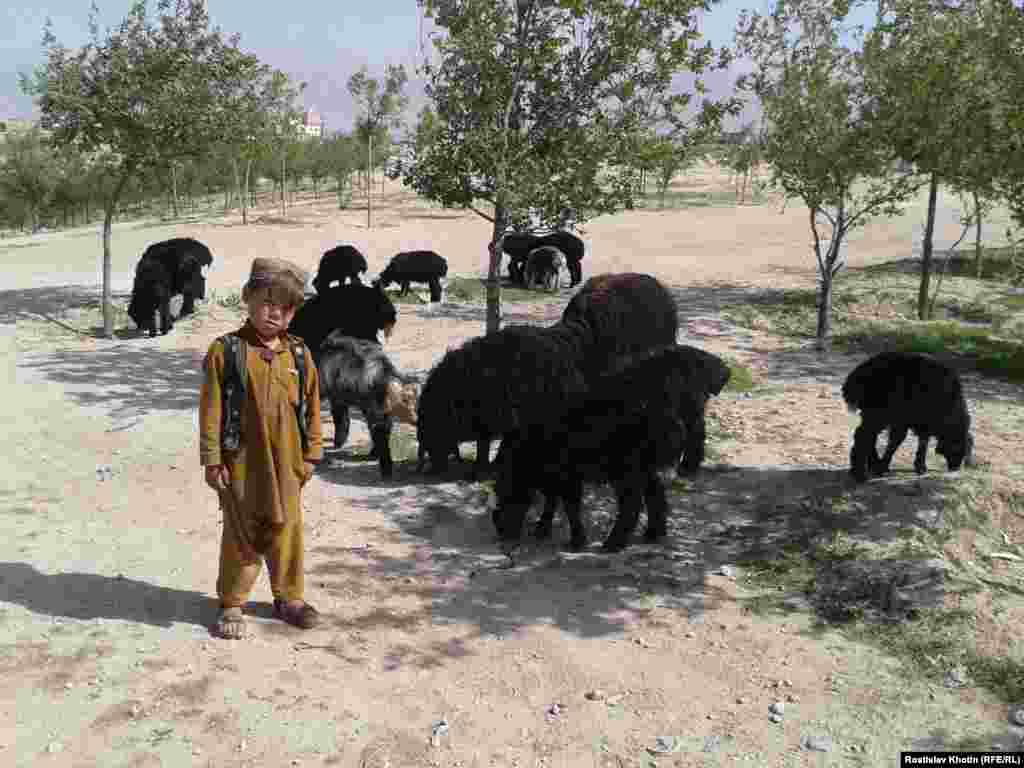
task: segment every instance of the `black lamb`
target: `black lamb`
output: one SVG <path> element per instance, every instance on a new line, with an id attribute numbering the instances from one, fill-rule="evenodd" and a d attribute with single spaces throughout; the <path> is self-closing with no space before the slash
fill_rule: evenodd
<path id="1" fill-rule="evenodd" d="M 195 301 L 205 299 L 205 270 L 213 263 L 213 257 L 206 245 L 192 238 L 174 238 L 148 246 L 137 266 L 128 313 L 140 330 L 148 331 L 150 336 L 156 336 L 155 314 L 160 313 L 160 332 L 165 335 L 173 328 L 174 320 L 171 315 L 169 302 L 173 295 L 182 295 L 183 299 L 179 317 L 184 317 L 194 313 Z"/>
<path id="2" fill-rule="evenodd" d="M 861 411 L 861 423 L 855 431 L 850 457 L 851 473 L 858 482 L 867 481 L 869 474 L 878 476 L 886 473 L 894 454 L 911 429 L 919 438 L 913 469 L 919 474 L 927 472 L 926 457 L 929 438 L 936 437 L 936 451 L 945 457 L 949 471 L 957 471 L 962 464 L 972 465 L 974 440 L 970 429 L 971 421 L 960 380 L 955 370 L 932 358 L 918 353 L 886 352 L 875 356 L 857 366 L 848 376 L 842 387 L 842 395 L 851 412 Z M 889 430 L 888 444 L 881 458 L 877 453 L 877 437 L 885 429 Z"/>
<path id="3" fill-rule="evenodd" d="M 666 535 L 668 505 L 665 489 L 658 472 L 675 466 L 687 437 L 687 424 L 701 419 L 697 399 L 689 394 L 703 387 L 703 381 L 693 379 L 695 368 L 692 350 L 674 345 L 650 351 L 593 381 L 586 397 L 568 410 L 563 419 L 532 426 L 507 437 L 502 445 L 503 459 L 498 468 L 496 485 L 497 503 L 491 517 L 507 552 L 520 540 L 523 522 L 537 490 L 545 494 L 545 509 L 537 528 L 538 538 L 550 536 L 554 513 L 561 500 L 571 527 L 571 549 L 580 550 L 587 542 L 581 514 L 584 481 L 609 482 L 614 488 L 618 503 L 618 517 L 603 546 L 607 552 L 624 549 L 637 524 L 640 510 L 646 505 L 648 519 L 645 538 L 651 542 Z"/>
<path id="4" fill-rule="evenodd" d="M 377 457 L 382 477 L 392 477 L 393 461 L 390 448 L 390 436 L 394 420 L 416 425 L 417 386 L 413 380 L 399 373 L 379 344 L 372 341 L 346 336 L 341 331 L 334 331 L 323 341 L 319 367 L 321 392 L 329 401 L 335 428 L 334 445 L 339 449 L 345 444 L 350 428 L 349 407 L 358 407 L 364 415 L 372 440 L 371 457 Z"/>
<path id="5" fill-rule="evenodd" d="M 322 293 L 328 289 L 334 281 L 338 281 L 339 285 L 345 285 L 347 280 L 354 284 L 358 284 L 362 282 L 359 275 L 368 269 L 366 258 L 357 248 L 351 245 L 340 245 L 324 253 L 321 258 L 316 276 L 313 280 L 313 286 L 317 293 Z"/>
<path id="6" fill-rule="evenodd" d="M 564 254 L 566 266 L 570 274 L 570 285 L 574 286 L 580 283 L 582 278 L 581 262 L 584 256 L 585 245 L 582 240 L 569 232 L 556 231 L 546 235 L 540 236 L 528 233 L 507 233 L 503 240 L 502 249 L 510 258 L 508 270 L 510 280 L 515 284 L 526 286 L 525 270 L 531 251 L 543 246 L 552 246 Z"/>
<path id="7" fill-rule="evenodd" d="M 401 295 L 405 295 L 408 291 L 410 283 L 425 283 L 430 287 L 430 302 L 440 301 L 442 296 L 441 278 L 446 277 L 448 270 L 447 261 L 433 250 L 418 250 L 399 253 L 395 255 L 379 277 L 380 284 L 385 288 L 394 282 L 401 286 Z"/>
<path id="8" fill-rule="evenodd" d="M 678 345 L 678 362 L 684 369 L 687 386 L 683 396 L 687 402 L 684 410 L 687 433 L 682 457 L 677 469 L 679 475 L 692 475 L 697 472 L 705 457 L 706 428 L 705 423 L 706 404 L 710 397 L 719 395 L 730 379 L 731 371 L 721 358 L 704 350 L 688 345 Z"/>
<path id="9" fill-rule="evenodd" d="M 582 269 L 581 264 L 585 251 L 585 244 L 580 238 L 568 232 L 559 230 L 540 237 L 539 246 L 553 246 L 564 254 L 566 266 L 570 274 L 570 285 L 575 286 L 582 281 Z"/>
<path id="10" fill-rule="evenodd" d="M 593 340 L 588 329 L 583 323 L 559 323 L 547 328 L 523 325 L 510 325 L 495 333 L 471 339 L 458 348 L 448 351 L 430 372 L 420 393 L 418 409 L 419 471 L 423 470 L 429 457 L 432 472 L 446 471 L 449 456 L 458 455 L 459 442 L 477 441 L 477 455 L 473 473 L 477 476 L 488 468 L 491 440 L 535 422 L 555 419 L 585 391 L 585 383 L 578 362 Z"/>
<path id="11" fill-rule="evenodd" d="M 379 343 L 381 331 L 387 339 L 393 329 L 397 316 L 395 306 L 377 282 L 368 286 L 360 283 L 350 283 L 327 289 L 305 302 L 297 311 L 289 327 L 289 332 L 302 338 L 313 355 L 314 361 L 320 362 L 320 346 L 331 332 L 340 331 L 342 335 Z"/>

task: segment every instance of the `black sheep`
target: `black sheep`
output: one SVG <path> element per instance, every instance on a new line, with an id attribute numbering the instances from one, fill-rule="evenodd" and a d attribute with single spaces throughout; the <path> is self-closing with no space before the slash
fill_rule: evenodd
<path id="1" fill-rule="evenodd" d="M 137 266 L 128 313 L 140 330 L 148 331 L 150 336 L 156 336 L 155 314 L 160 314 L 160 332 L 165 335 L 173 328 L 174 320 L 171 315 L 169 302 L 173 295 L 183 295 L 183 300 L 179 318 L 194 313 L 195 301 L 205 299 L 205 271 L 213 262 L 212 254 L 204 244 L 192 238 L 175 238 L 150 245 L 143 254 Z"/>
<path id="2" fill-rule="evenodd" d="M 364 415 L 372 440 L 372 456 L 378 459 L 382 477 L 389 478 L 393 471 L 393 461 L 390 449 L 390 436 L 394 420 L 415 425 L 417 393 L 415 383 L 398 372 L 379 344 L 372 341 L 345 336 L 341 331 L 334 331 L 323 341 L 319 366 L 321 392 L 329 401 L 335 428 L 334 446 L 339 449 L 346 443 L 350 426 L 349 407 L 358 407 Z"/>
<path id="3" fill-rule="evenodd" d="M 313 280 L 313 286 L 317 293 L 322 293 L 328 289 L 333 281 L 337 280 L 340 285 L 344 285 L 348 279 L 354 284 L 362 283 L 359 275 L 368 269 L 366 258 L 358 249 L 351 245 L 340 245 L 324 253 L 321 258 L 316 276 Z"/>
<path id="4" fill-rule="evenodd" d="M 491 440 L 535 422 L 556 418 L 585 391 L 585 382 L 577 363 L 593 340 L 585 325 L 574 323 L 557 323 L 549 328 L 511 324 L 495 333 L 471 339 L 458 348 L 448 351 L 430 372 L 421 391 L 418 406 L 419 471 L 423 469 L 429 457 L 433 473 L 446 471 L 449 456 L 458 454 L 459 442 L 477 441 L 476 476 L 488 467 Z"/>
<path id="5" fill-rule="evenodd" d="M 676 470 L 681 475 L 694 475 L 704 461 L 706 436 L 705 415 L 707 401 L 710 397 L 719 395 L 730 379 L 731 371 L 721 358 L 704 350 L 688 345 L 678 345 L 678 360 L 680 365 L 684 366 L 687 387 L 683 395 L 687 402 L 684 411 L 686 418 L 685 424 L 687 432 L 682 458 Z"/>
<path id="6" fill-rule="evenodd" d="M 524 285 L 529 288 L 538 283 L 549 290 L 558 291 L 560 271 L 566 262 L 565 255 L 554 246 L 540 246 L 529 253 L 524 272 Z"/>
<path id="7" fill-rule="evenodd" d="M 525 285 L 525 269 L 530 252 L 541 246 L 540 238 L 532 233 L 506 233 L 502 241 L 502 249 L 510 258 L 508 269 L 509 279 L 513 284 Z"/>
<path id="8" fill-rule="evenodd" d="M 557 502 L 562 501 L 571 529 L 570 547 L 577 550 L 587 545 L 581 511 L 584 480 L 607 482 L 614 487 L 618 503 L 618 517 L 603 546 L 607 552 L 624 549 L 637 524 L 640 510 L 646 505 L 648 520 L 645 538 L 651 542 L 666 535 L 668 505 L 665 488 L 657 472 L 675 466 L 687 438 L 687 424 L 700 419 L 699 399 L 689 395 L 692 389 L 700 390 L 704 382 L 693 379 L 695 368 L 692 350 L 674 345 L 649 351 L 619 369 L 593 380 L 586 398 L 569 409 L 562 419 L 535 425 L 508 436 L 502 445 L 503 459 L 499 466 L 496 485 L 497 505 L 491 516 L 505 547 L 511 549 L 520 538 L 523 524 L 536 490 L 545 494 L 545 509 L 537 528 L 538 537 L 549 537 Z"/>
<path id="9" fill-rule="evenodd" d="M 584 365 L 584 373 L 589 376 L 597 375 L 614 366 L 620 357 L 639 353 L 655 347 L 675 344 L 678 332 L 678 310 L 671 294 L 657 279 L 649 275 L 636 273 L 601 274 L 588 279 L 567 305 L 562 315 L 563 322 L 572 320 L 586 324 L 592 331 L 595 343 L 588 353 Z"/>
<path id="10" fill-rule="evenodd" d="M 395 282 L 401 286 L 401 295 L 407 294 L 410 283 L 426 283 L 430 289 L 430 301 L 435 302 L 440 301 L 442 295 L 441 278 L 446 276 L 448 271 L 447 261 L 434 251 L 426 250 L 397 253 L 378 278 L 384 288 Z"/>
<path id="11" fill-rule="evenodd" d="M 390 334 L 398 316 L 394 305 L 377 282 L 368 286 L 358 283 L 350 283 L 327 289 L 305 302 L 297 311 L 289 327 L 289 332 L 302 338 L 311 351 L 315 362 L 320 360 L 320 345 L 332 331 L 340 331 L 342 335 L 379 343 L 379 332 L 383 332 L 386 339 Z"/>
<path id="12" fill-rule="evenodd" d="M 861 411 L 861 423 L 855 431 L 850 457 L 851 473 L 858 482 L 867 481 L 869 473 L 880 476 L 888 471 L 892 457 L 911 429 L 919 438 L 913 469 L 919 474 L 927 472 L 926 455 L 930 437 L 937 437 L 936 451 L 945 457 L 949 471 L 957 471 L 963 463 L 972 465 L 974 440 L 970 430 L 971 421 L 960 380 L 955 371 L 930 357 L 917 353 L 887 352 L 875 356 L 857 366 L 848 376 L 842 387 L 842 395 L 851 412 Z M 877 456 L 877 436 L 888 427 L 889 433 L 888 444 L 883 456 Z"/>
<path id="13" fill-rule="evenodd" d="M 542 236 L 526 233 L 507 233 L 503 240 L 502 249 L 510 258 L 508 269 L 510 281 L 517 285 L 526 285 L 525 270 L 531 251 L 544 246 L 551 246 L 561 251 L 565 258 L 566 266 L 570 274 L 570 285 L 574 286 L 580 283 L 582 278 L 581 262 L 585 252 L 585 245 L 582 240 L 569 232 L 556 231 Z"/>

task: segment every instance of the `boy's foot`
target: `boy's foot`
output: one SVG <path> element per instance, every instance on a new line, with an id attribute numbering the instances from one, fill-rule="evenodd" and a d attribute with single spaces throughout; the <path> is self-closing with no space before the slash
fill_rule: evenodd
<path id="1" fill-rule="evenodd" d="M 226 608 L 222 607 L 218 615 L 218 617 L 213 629 L 214 634 L 219 637 L 225 639 L 234 639 L 236 640 L 245 638 L 245 622 L 241 607 L 234 607 Z"/>
<path id="2" fill-rule="evenodd" d="M 310 629 L 316 627 L 320 620 L 320 614 L 315 608 L 301 600 L 289 601 L 274 599 L 274 617 L 292 625 L 304 629 Z"/>

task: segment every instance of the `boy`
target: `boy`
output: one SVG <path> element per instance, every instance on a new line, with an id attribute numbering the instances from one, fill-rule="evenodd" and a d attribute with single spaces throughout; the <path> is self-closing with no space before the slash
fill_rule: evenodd
<path id="1" fill-rule="evenodd" d="M 318 623 L 319 613 L 303 599 L 303 544 L 300 493 L 322 456 L 318 373 L 308 349 L 286 332 L 297 307 L 303 302 L 305 271 L 282 259 L 256 258 L 241 297 L 248 307 L 248 321 L 233 334 L 245 342 L 245 400 L 240 406 L 240 438 L 235 445 L 225 438 L 224 405 L 225 365 L 235 361 L 221 337 L 211 344 L 204 362 L 205 375 L 200 398 L 200 459 L 207 484 L 218 493 L 224 520 L 217 587 L 221 607 L 213 631 L 223 638 L 239 639 L 246 635 L 242 608 L 260 572 L 262 556 L 267 562 L 276 618 L 307 630 Z M 299 381 L 305 380 L 305 441 L 299 423 Z M 301 345 L 306 373 L 300 378 L 292 345 Z"/>

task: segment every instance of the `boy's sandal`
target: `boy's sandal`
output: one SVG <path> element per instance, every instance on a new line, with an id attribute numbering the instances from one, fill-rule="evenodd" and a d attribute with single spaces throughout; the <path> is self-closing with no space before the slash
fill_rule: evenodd
<path id="1" fill-rule="evenodd" d="M 246 633 L 246 629 L 244 617 L 240 607 L 222 608 L 218 615 L 217 620 L 213 628 L 214 635 L 224 639 L 243 639 Z"/>
<path id="2" fill-rule="evenodd" d="M 273 605 L 274 617 L 294 626 L 304 629 L 310 629 L 315 627 L 319 624 L 320 618 L 319 612 L 305 601 L 300 607 L 292 607 L 286 600 L 275 599 Z"/>

